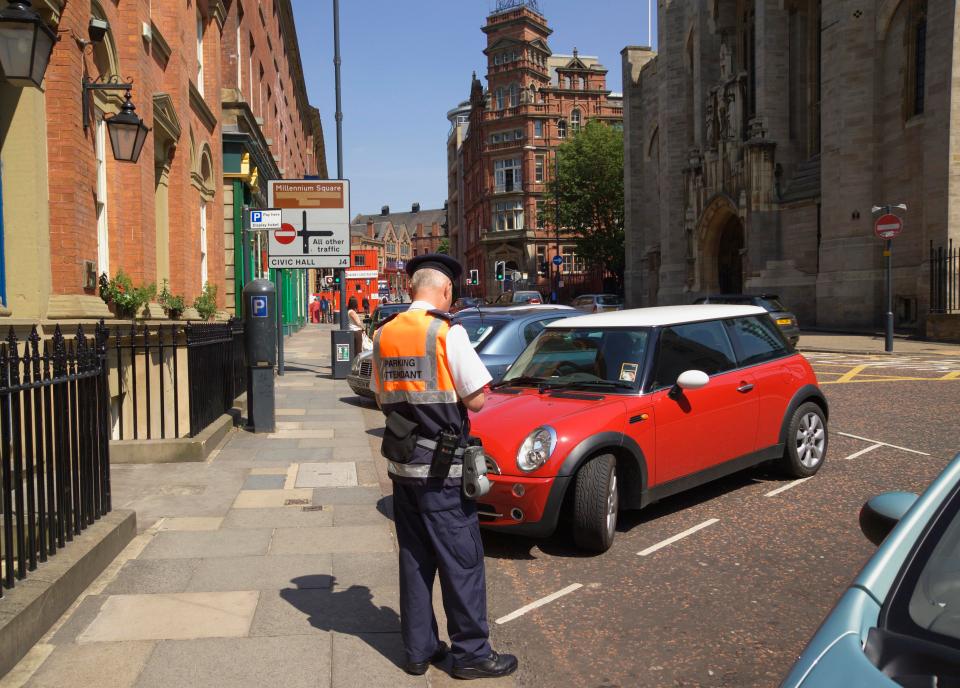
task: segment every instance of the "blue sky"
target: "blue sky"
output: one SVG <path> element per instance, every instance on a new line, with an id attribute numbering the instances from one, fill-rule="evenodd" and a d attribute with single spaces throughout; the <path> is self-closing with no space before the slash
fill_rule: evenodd
<path id="1" fill-rule="evenodd" d="M 379 212 L 381 205 L 390 205 L 392 211 L 408 211 L 415 200 L 425 209 L 441 207 L 446 197 L 446 138 L 449 127 L 445 113 L 468 96 L 472 70 L 483 79 L 485 35 L 480 29 L 496 0 L 340 0 L 344 134 L 344 172 L 352 184 L 351 214 Z M 624 46 L 647 43 L 647 0 L 540 0 L 540 7 L 554 32 L 548 39 L 553 52 L 569 54 L 575 46 L 583 55 L 596 55 L 608 69 L 608 89 L 622 91 L 620 52 Z M 336 138 L 332 14 L 332 0 L 292 0 L 310 102 L 321 110 L 330 176 L 336 176 Z"/>

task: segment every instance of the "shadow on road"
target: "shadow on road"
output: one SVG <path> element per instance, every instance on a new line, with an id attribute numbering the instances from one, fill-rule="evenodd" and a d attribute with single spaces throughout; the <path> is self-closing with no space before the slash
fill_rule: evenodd
<path id="1" fill-rule="evenodd" d="M 354 585 L 342 590 L 330 589 L 336 584 L 336 577 L 327 575 L 311 575 L 292 579 L 291 583 L 298 587 L 280 590 L 280 597 L 306 615 L 311 626 L 320 630 L 356 636 L 397 666 L 401 668 L 406 659 L 401 645 L 396 642 L 396 634 L 400 632 L 400 620 L 398 612 L 388 606 L 378 606 L 373 603 L 373 596 L 368 586 Z"/>

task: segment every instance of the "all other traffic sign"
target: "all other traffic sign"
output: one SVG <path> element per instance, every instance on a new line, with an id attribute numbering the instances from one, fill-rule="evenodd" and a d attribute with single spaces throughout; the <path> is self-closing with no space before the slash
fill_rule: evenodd
<path id="1" fill-rule="evenodd" d="M 269 232 L 268 263 L 271 268 L 345 268 L 350 266 L 349 201 L 349 182 L 345 180 L 271 180 L 268 185 L 269 206 L 281 210 L 282 224 L 281 229 Z"/>
<path id="2" fill-rule="evenodd" d="M 876 220 L 874 230 L 877 237 L 884 239 L 891 239 L 896 237 L 902 232 L 902 221 L 898 216 L 891 214 L 884 214 Z"/>

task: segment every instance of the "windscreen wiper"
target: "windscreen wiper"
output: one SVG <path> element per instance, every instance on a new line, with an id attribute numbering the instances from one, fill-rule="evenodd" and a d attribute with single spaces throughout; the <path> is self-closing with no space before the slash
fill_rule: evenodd
<path id="1" fill-rule="evenodd" d="M 634 383 L 626 381 L 616 380 L 618 381 L 602 380 L 601 379 L 589 381 L 572 381 L 563 385 L 564 388 L 595 387 L 612 388 L 623 389 L 635 389 Z"/>
<path id="2" fill-rule="evenodd" d="M 543 378 L 527 376 L 521 376 L 511 379 L 502 381 L 491 386 L 492 391 L 501 387 L 515 385 L 533 385 L 537 386 L 539 390 L 556 387 L 557 385 Z"/>

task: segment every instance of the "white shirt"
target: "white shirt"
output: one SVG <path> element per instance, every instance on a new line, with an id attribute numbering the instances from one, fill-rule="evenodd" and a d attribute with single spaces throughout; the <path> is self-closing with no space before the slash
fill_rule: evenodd
<path id="1" fill-rule="evenodd" d="M 466 330 L 461 326 L 452 325 L 449 330 L 446 339 L 447 362 L 458 394 L 462 398 L 467 397 L 483 388 L 487 384 L 492 381 L 492 377 L 470 342 Z M 407 310 L 436 310 L 435 306 L 425 301 L 414 301 Z M 376 374 L 371 374 L 370 389 L 375 393 L 379 392 Z"/>

